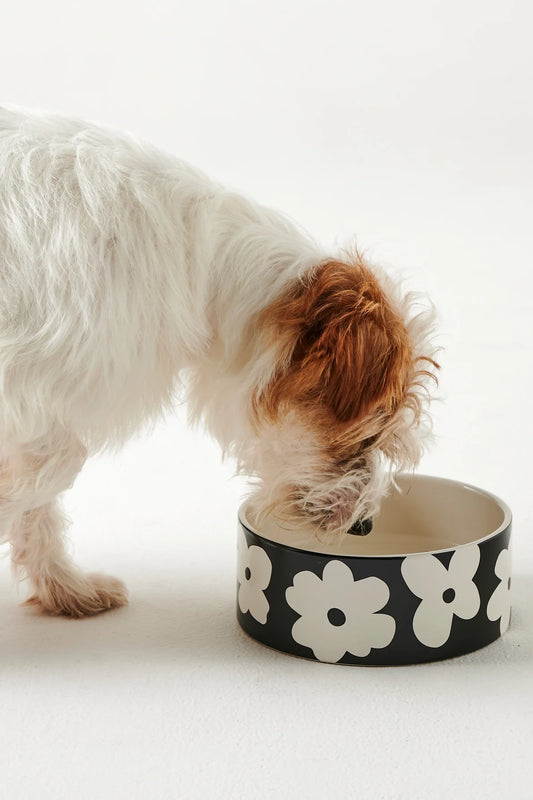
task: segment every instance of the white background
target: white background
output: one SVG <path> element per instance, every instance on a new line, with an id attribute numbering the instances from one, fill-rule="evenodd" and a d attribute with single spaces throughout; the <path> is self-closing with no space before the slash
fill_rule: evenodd
<path id="1" fill-rule="evenodd" d="M 406 273 L 409 287 L 429 292 L 439 309 L 442 353 L 441 402 L 434 408 L 437 442 L 420 471 L 466 480 L 503 496 L 514 512 L 514 618 L 504 639 L 475 654 L 440 664 L 390 669 L 333 667 L 291 658 L 254 644 L 237 629 L 234 617 L 236 512 L 243 486 L 201 432 L 187 431 L 183 409 L 117 455 L 88 463 L 67 500 L 75 560 L 88 569 L 104 569 L 126 579 L 132 597 L 129 607 L 81 622 L 43 617 L 18 606 L 27 589 L 11 584 L 8 553 L 0 565 L 0 795 L 8 799 L 229 798 L 530 798 L 532 793 L 533 527 L 530 451 L 532 436 L 532 105 L 531 6 L 527 0 L 406 0 L 302 0 L 170 2 L 23 0 L 2 11 L 1 101 L 66 112 L 128 129 L 204 169 L 214 177 L 290 214 L 322 241 L 338 247 L 356 241 L 375 260 Z"/>

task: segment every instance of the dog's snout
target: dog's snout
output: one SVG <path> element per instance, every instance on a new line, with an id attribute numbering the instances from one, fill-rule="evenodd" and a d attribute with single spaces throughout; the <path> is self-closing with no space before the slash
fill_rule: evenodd
<path id="1" fill-rule="evenodd" d="M 348 533 L 353 535 L 364 536 L 368 535 L 372 531 L 373 527 L 373 523 L 372 519 L 366 519 L 362 520 L 359 520 L 356 522 L 349 528 Z"/>

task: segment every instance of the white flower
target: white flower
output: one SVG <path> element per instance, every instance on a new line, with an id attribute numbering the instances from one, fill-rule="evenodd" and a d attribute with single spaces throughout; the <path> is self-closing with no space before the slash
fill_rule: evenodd
<path id="1" fill-rule="evenodd" d="M 457 549 L 452 556 L 447 570 L 438 558 L 430 554 L 418 554 L 406 557 L 402 563 L 401 571 L 405 581 L 412 592 L 422 600 L 414 616 L 413 623 L 414 633 L 420 642 L 429 647 L 439 647 L 445 644 L 450 635 L 454 615 L 464 619 L 471 619 L 478 613 L 480 606 L 480 596 L 473 579 L 480 561 L 480 551 L 478 545 L 468 545 Z"/>
<path id="2" fill-rule="evenodd" d="M 503 636 L 509 625 L 511 608 L 511 593 L 510 589 L 511 573 L 511 558 L 509 549 L 503 549 L 499 555 L 495 565 L 495 574 L 501 581 L 494 591 L 487 605 L 487 615 L 490 621 L 495 621 L 500 618 L 500 632 Z"/>
<path id="3" fill-rule="evenodd" d="M 286 590 L 287 603 L 301 616 L 292 627 L 292 638 L 300 644 L 310 648 L 318 660 L 336 663 L 348 652 L 359 657 L 367 656 L 372 648 L 384 648 L 392 641 L 396 626 L 394 618 L 386 614 L 375 613 L 386 605 L 390 594 L 387 584 L 375 576 L 355 581 L 349 567 L 341 561 L 331 560 L 324 567 L 322 579 L 310 571 L 304 571 L 295 575 L 293 585 Z"/>
<path id="4" fill-rule="evenodd" d="M 270 582 L 272 571 L 272 564 L 267 554 L 262 548 L 255 545 L 248 547 L 244 533 L 240 528 L 238 542 L 238 555 L 237 578 L 240 585 L 238 593 L 238 602 L 240 609 L 243 614 L 249 611 L 253 618 L 262 624 L 266 624 L 269 608 L 269 604 L 264 593 Z"/>

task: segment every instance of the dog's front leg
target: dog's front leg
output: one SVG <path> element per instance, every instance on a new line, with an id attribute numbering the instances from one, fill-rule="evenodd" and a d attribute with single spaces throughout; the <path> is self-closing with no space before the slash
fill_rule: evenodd
<path id="1" fill-rule="evenodd" d="M 84 573 L 71 560 L 66 550 L 64 536 L 67 521 L 57 499 L 57 494 L 71 486 L 86 458 L 86 450 L 76 438 L 64 432 L 56 432 L 29 445 L 13 450 L 11 456 L 3 461 L 0 470 L 0 523 L 11 542 L 13 569 L 18 578 L 26 576 L 32 585 L 33 593 L 24 603 L 38 606 L 49 613 L 77 617 L 95 614 L 127 603 L 127 590 L 122 582 L 110 576 Z"/>

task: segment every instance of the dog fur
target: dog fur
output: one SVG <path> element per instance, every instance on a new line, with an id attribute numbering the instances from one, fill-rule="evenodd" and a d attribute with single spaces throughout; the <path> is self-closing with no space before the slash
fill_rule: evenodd
<path id="1" fill-rule="evenodd" d="M 396 470 L 416 466 L 429 430 L 429 386 L 436 370 L 432 307 L 419 307 L 420 299 L 356 254 L 328 254 L 285 217 L 215 183 L 198 170 L 131 137 L 86 122 L 55 115 L 0 108 L 0 537 L 10 543 L 15 575 L 28 578 L 34 592 L 27 601 L 51 613 L 83 617 L 127 602 L 127 590 L 117 578 L 85 574 L 74 565 L 64 549 L 66 521 L 57 497 L 72 484 L 87 457 L 106 448 L 119 448 L 133 432 L 171 408 L 178 394 L 187 398 L 191 420 L 202 420 L 224 450 L 253 481 L 252 507 L 258 520 L 271 511 L 295 528 L 312 523 L 321 539 L 338 538 L 355 521 L 375 514 Z"/>

